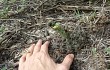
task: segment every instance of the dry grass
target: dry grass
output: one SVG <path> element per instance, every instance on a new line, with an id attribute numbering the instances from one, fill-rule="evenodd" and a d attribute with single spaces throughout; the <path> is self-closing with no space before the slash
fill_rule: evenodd
<path id="1" fill-rule="evenodd" d="M 100 0 L 95 1 L 95 4 L 93 3 L 90 4 L 88 1 L 86 2 L 78 0 L 76 1 L 61 1 L 53 0 L 55 1 L 49 0 L 45 0 L 39 1 L 41 0 L 33 1 L 35 0 L 30 1 L 22 0 L 20 2 L 15 0 L 5 0 L 0 2 L 1 6 L 0 7 L 2 12 L 0 12 L 0 57 L 0 69 L 5 70 L 5 68 L 10 70 L 11 69 L 13 70 L 17 68 L 18 64 L 18 61 L 21 55 L 25 48 L 27 48 L 30 44 L 34 42 L 34 43 L 38 41 L 37 40 L 41 38 L 45 41 L 46 40 L 51 40 L 50 48 L 49 53 L 54 60 L 54 61 L 58 63 L 62 61 L 66 54 L 70 53 L 74 53 L 75 55 L 75 60 L 73 64 L 72 65 L 70 70 L 105 70 L 110 69 L 110 25 L 109 21 L 110 17 L 109 16 L 110 12 L 108 8 L 110 6 L 106 5 L 109 3 L 105 0 L 103 0 L 103 4 Z M 63 32 L 61 31 L 60 32 L 52 28 L 47 24 L 53 21 L 55 21 L 55 22 L 60 24 L 61 28 L 61 30 L 64 30 Z M 9 6 L 3 7 L 6 4 L 2 5 L 4 1 L 8 1 L 4 3 L 9 3 Z M 66 35 L 64 34 L 68 34 L 68 36 Z M 70 3 L 72 2 L 73 4 Z M 86 5 L 88 6 L 83 6 Z M 87 7 L 89 8 L 84 8 Z M 64 37 L 66 36 L 67 38 Z"/>

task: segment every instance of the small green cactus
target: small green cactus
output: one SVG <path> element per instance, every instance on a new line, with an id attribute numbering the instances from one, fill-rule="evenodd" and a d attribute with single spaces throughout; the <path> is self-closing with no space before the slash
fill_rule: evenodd
<path id="1" fill-rule="evenodd" d="M 68 37 L 69 39 L 69 34 L 66 29 L 65 29 L 62 27 L 60 22 L 52 22 L 48 24 L 50 25 L 49 26 L 59 33 L 60 35 L 67 39 Z"/>

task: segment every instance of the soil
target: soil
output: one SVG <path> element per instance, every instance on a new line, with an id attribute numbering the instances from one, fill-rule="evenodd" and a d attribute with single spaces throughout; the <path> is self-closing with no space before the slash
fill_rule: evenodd
<path id="1" fill-rule="evenodd" d="M 8 12 L 7 17 L 3 18 L 0 19 L 0 70 L 17 70 L 18 66 L 18 63 L 19 59 L 25 51 L 25 49 L 29 47 L 31 43 L 35 43 L 40 39 L 42 39 L 45 43 L 46 39 L 51 41 L 49 48 L 49 53 L 50 55 L 56 63 L 61 63 L 64 58 L 67 54 L 72 53 L 76 56 L 75 57 L 73 64 L 71 66 L 70 70 L 105 70 L 110 69 L 110 53 L 106 53 L 108 52 L 104 50 L 110 47 L 110 10 L 103 9 L 102 6 L 104 4 L 102 0 L 91 0 L 91 2 L 88 0 L 40 0 L 34 1 L 36 0 L 26 0 L 26 2 L 22 6 L 19 0 L 12 4 L 10 3 L 9 2 L 11 12 Z M 64 34 L 62 34 L 58 31 L 49 26 L 49 23 L 59 23 L 61 27 L 61 29 L 65 32 Z M 109 7 L 109 1 L 107 1 L 103 8 L 108 7 Z M 21 8 L 23 7 L 22 11 L 16 12 L 17 8 Z M 96 10 L 92 9 L 93 7 L 97 7 L 101 8 L 101 10 L 99 9 Z M 74 6 L 79 6 L 81 7 L 77 8 L 70 8 Z M 87 6 L 92 7 L 92 8 L 88 9 L 84 8 Z M 72 6 L 65 9 L 64 6 Z M 1 4 L 1 9 L 3 9 L 3 4 Z M 65 37 L 65 33 L 69 36 Z M 82 7 L 84 7 L 83 9 L 79 8 Z"/>

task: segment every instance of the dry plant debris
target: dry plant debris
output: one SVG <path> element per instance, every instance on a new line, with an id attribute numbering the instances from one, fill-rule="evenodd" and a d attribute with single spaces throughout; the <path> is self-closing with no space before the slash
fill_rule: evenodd
<path id="1" fill-rule="evenodd" d="M 54 60 L 55 62 L 60 63 L 63 59 L 68 53 L 72 53 L 75 54 L 75 59 L 73 64 L 72 65 L 70 70 L 109 70 L 110 68 L 110 8 L 110 4 L 109 0 L 0 0 L 0 70 L 13 70 L 17 69 L 18 65 L 18 61 L 25 49 L 29 47 L 30 44 L 35 43 L 40 39 L 46 40 L 50 40 L 51 42 L 49 49 L 49 53 Z M 51 22 L 52 22 L 53 26 L 51 26 L 47 25 Z"/>

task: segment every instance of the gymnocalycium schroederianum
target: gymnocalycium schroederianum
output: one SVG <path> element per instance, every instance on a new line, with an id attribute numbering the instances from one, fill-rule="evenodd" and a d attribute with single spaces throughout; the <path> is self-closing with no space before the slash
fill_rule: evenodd
<path id="1" fill-rule="evenodd" d="M 49 26 L 56 31 L 63 37 L 66 39 L 69 39 L 70 38 L 69 33 L 67 30 L 62 27 L 61 23 L 56 21 L 53 21 L 49 23 Z"/>
<path id="2" fill-rule="evenodd" d="M 76 47 L 75 48 L 73 41 L 76 41 L 72 39 L 71 38 L 70 36 L 71 32 L 66 30 L 61 24 L 62 23 L 55 21 L 53 21 L 49 23 L 49 26 L 57 32 L 64 38 L 66 39 L 68 45 L 67 49 L 71 49 L 69 50 L 73 49 L 74 51 L 80 48 Z"/>

